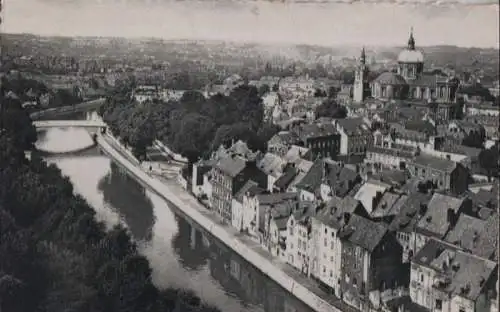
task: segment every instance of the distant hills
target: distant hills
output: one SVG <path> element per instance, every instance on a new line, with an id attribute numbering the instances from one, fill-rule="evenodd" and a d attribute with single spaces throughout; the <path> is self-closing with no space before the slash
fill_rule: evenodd
<path id="1" fill-rule="evenodd" d="M 22 51 L 26 54 L 35 53 L 41 53 L 62 54 L 70 56 L 99 57 L 142 57 L 155 59 L 159 61 L 170 61 L 172 57 L 176 58 L 217 61 L 223 58 L 229 58 L 256 59 L 262 61 L 286 62 L 291 61 L 309 64 L 317 63 L 334 64 L 346 59 L 358 58 L 361 47 L 351 46 L 330 47 L 324 46 L 281 44 L 236 43 L 220 41 L 166 40 L 151 38 L 138 38 L 68 37 L 42 37 L 29 34 L 3 34 L 3 43 L 8 50 L 14 48 Z M 419 48 L 424 52 L 426 59 L 426 66 L 447 67 L 458 69 L 485 69 L 491 71 L 497 71 L 499 63 L 499 49 L 469 48 L 444 45 Z M 404 47 L 366 47 L 368 58 L 376 61 L 395 60 L 399 51 Z"/>

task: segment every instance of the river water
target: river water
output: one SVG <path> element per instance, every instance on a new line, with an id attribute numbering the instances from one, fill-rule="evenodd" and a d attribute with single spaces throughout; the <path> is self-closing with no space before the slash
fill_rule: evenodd
<path id="1" fill-rule="evenodd" d="M 255 311 L 276 312 L 313 312 L 307 306 L 290 294 L 216 239 L 203 231 L 178 214 L 176 209 L 154 193 L 143 187 L 106 156 L 101 153 L 97 147 L 82 154 L 55 154 L 47 158 L 47 162 L 56 164 L 64 175 L 68 176 L 74 185 L 75 192 L 83 196 L 96 211 L 98 219 L 110 227 L 119 222 L 127 226 L 143 254 L 149 259 L 153 272 L 154 283 L 159 287 L 179 287 L 191 289 L 205 301 L 218 307 L 225 312 L 251 312 Z M 60 153 L 81 149 L 92 144 L 92 140 L 86 130 L 71 128 L 63 129 L 55 128 L 39 133 L 37 147 L 42 150 Z"/>

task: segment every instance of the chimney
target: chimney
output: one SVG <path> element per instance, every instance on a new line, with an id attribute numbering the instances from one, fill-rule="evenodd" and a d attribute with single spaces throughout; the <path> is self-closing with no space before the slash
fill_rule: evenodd
<path id="1" fill-rule="evenodd" d="M 479 238 L 479 235 L 477 231 L 474 231 L 473 236 L 473 241 L 474 245 L 476 244 Z"/>
<path id="2" fill-rule="evenodd" d="M 343 215 L 343 224 L 346 225 L 349 223 L 350 219 L 351 215 L 350 217 L 350 213 L 346 212 Z"/>
<path id="3" fill-rule="evenodd" d="M 454 209 L 449 208 L 447 211 L 447 221 L 451 228 L 452 227 L 454 226 L 456 222 L 456 218 L 455 213 L 453 210 Z"/>

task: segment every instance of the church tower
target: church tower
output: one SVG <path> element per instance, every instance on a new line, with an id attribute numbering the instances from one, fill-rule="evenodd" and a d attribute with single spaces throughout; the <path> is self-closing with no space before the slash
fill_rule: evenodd
<path id="1" fill-rule="evenodd" d="M 423 71 L 424 57 L 421 51 L 416 50 L 415 44 L 415 40 L 413 34 L 413 28 L 411 28 L 410 34 L 407 45 L 406 49 L 400 52 L 398 59 L 398 74 L 404 77 L 406 81 L 414 80 L 419 78 Z"/>
<path id="2" fill-rule="evenodd" d="M 366 64 L 366 56 L 364 47 L 363 47 L 359 61 L 358 65 L 355 72 L 355 78 L 353 90 L 353 99 L 355 103 L 360 103 L 364 101 L 368 94 L 370 89 L 368 82 L 368 68 Z"/>

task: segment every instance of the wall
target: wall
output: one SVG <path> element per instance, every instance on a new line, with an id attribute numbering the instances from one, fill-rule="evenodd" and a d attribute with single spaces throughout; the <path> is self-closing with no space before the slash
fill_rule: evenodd
<path id="1" fill-rule="evenodd" d="M 176 154 L 160 141 L 159 140 L 155 140 L 154 143 L 155 146 L 163 150 L 168 154 L 176 161 L 184 163 L 188 163 L 188 159 L 179 154 Z"/>
<path id="2" fill-rule="evenodd" d="M 156 179 L 149 176 L 137 167 L 132 164 L 123 157 L 99 135 L 97 141 L 106 153 L 107 153 L 116 161 L 125 167 L 138 179 L 145 183 L 162 197 L 171 202 L 185 213 L 198 224 L 227 245 L 233 250 L 253 265 L 260 269 L 263 273 L 276 282 L 286 290 L 301 300 L 310 307 L 318 312 L 341 312 L 341 310 L 333 306 L 310 291 L 283 271 L 273 264 L 271 260 L 250 248 L 242 242 L 222 226 L 205 216 L 200 210 L 205 208 L 198 209 L 191 205 L 177 195 L 168 187 Z"/>

